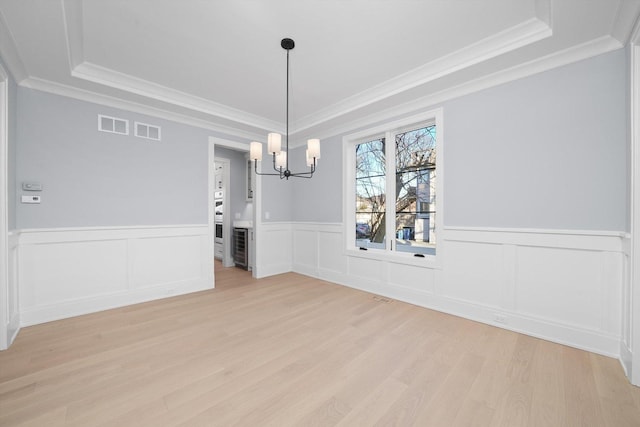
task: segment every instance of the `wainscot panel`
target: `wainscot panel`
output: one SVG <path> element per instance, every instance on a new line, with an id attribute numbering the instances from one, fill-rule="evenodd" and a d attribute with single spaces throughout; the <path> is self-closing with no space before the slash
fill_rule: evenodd
<path id="1" fill-rule="evenodd" d="M 625 233 L 601 231 L 506 229 L 445 227 L 440 237 L 439 262 L 426 266 L 415 266 L 351 253 L 345 250 L 344 231 L 341 224 L 291 223 L 291 231 L 294 236 L 300 231 L 303 237 L 296 239 L 296 254 L 299 250 L 304 256 L 293 255 L 293 271 L 363 290 L 560 343 L 615 357 L 621 357 L 621 303 L 627 260 L 624 250 Z M 304 244 L 317 245 L 318 249 L 304 248 Z M 315 262 L 308 257 L 316 253 Z"/>
<path id="2" fill-rule="evenodd" d="M 19 253 L 18 272 L 20 292 L 20 314 L 22 326 L 30 325 L 195 291 L 213 288 L 213 261 L 207 258 L 207 225 L 124 227 L 23 230 L 19 232 Z"/>
<path id="3" fill-rule="evenodd" d="M 257 224 L 256 232 L 258 233 L 256 239 L 256 266 L 255 277 L 260 278 L 292 271 L 292 229 L 290 223 L 274 222 Z"/>

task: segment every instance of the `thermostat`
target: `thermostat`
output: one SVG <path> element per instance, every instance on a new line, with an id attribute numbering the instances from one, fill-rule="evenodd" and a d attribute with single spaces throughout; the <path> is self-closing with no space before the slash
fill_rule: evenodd
<path id="1" fill-rule="evenodd" d="M 41 203 L 41 196 L 23 195 L 21 197 L 21 201 L 22 203 L 33 204 L 37 204 Z"/>

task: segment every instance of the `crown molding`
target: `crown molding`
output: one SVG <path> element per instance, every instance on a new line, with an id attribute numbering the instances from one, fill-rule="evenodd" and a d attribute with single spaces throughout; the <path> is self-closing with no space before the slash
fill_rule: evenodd
<path id="1" fill-rule="evenodd" d="M 640 15 L 640 2 L 636 1 L 621 1 L 618 6 L 618 8 L 611 32 L 612 37 L 613 37 L 625 45 L 629 42 L 633 32 L 635 24 L 637 23 Z"/>
<path id="2" fill-rule="evenodd" d="M 84 62 L 72 69 L 71 76 L 149 98 L 222 118 L 258 128 L 276 130 L 282 132 L 283 127 L 281 123 L 258 116 L 199 97 L 142 79 L 122 73 L 88 62 Z"/>
<path id="3" fill-rule="evenodd" d="M 28 73 L 24 64 L 21 59 L 15 44 L 14 38 L 6 24 L 3 14 L 0 11 L 0 55 L 8 68 L 14 80 L 19 83 L 28 77 Z"/>
<path id="4" fill-rule="evenodd" d="M 85 61 L 83 43 L 83 13 L 81 0 L 62 0 L 64 30 L 71 76 L 77 78 L 175 105 L 258 128 L 275 130 L 281 132 L 285 129 L 282 123 L 259 116 L 174 89 Z"/>
<path id="5" fill-rule="evenodd" d="M 585 43 L 503 70 L 499 71 L 477 79 L 395 106 L 337 126 L 324 128 L 320 126 L 308 132 L 301 131 L 293 135 L 295 140 L 301 141 L 313 133 L 314 137 L 326 139 L 333 136 L 345 134 L 360 128 L 387 121 L 394 118 L 410 114 L 433 107 L 447 101 L 476 92 L 566 65 L 625 47 L 620 41 L 610 36 L 604 36 Z M 301 143 L 293 143 L 292 147 L 298 147 Z M 640 40 L 640 29 L 637 36 Z"/>
<path id="6" fill-rule="evenodd" d="M 38 78 L 30 77 L 20 82 L 20 86 L 96 104 L 110 107 L 146 115 L 217 132 L 245 140 L 266 141 L 266 134 L 260 134 L 239 129 L 205 120 L 192 117 L 171 111 L 110 96 Z"/>
<path id="7" fill-rule="evenodd" d="M 356 110 L 397 94 L 414 88 L 452 73 L 546 38 L 552 36 L 552 30 L 548 23 L 538 18 L 532 18 L 519 24 L 416 68 L 410 71 L 334 104 L 314 114 L 304 117 L 293 123 L 293 134 L 318 125 L 345 114 Z M 546 8 L 540 7 L 540 11 L 549 11 Z M 544 16 L 548 21 L 550 16 Z M 542 4 L 545 2 L 536 2 Z"/>
<path id="8" fill-rule="evenodd" d="M 637 16 L 636 19 L 635 23 L 630 33 L 629 39 L 629 43 L 636 45 L 640 45 L 640 16 Z"/>
<path id="9" fill-rule="evenodd" d="M 81 64 L 84 59 L 83 34 L 83 15 L 82 0 L 63 0 L 61 5 L 63 10 L 63 21 L 69 66 L 69 71 L 72 72 L 74 68 Z"/>

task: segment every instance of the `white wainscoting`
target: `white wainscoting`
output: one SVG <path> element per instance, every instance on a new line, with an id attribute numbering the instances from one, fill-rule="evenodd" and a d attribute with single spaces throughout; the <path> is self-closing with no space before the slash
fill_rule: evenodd
<path id="1" fill-rule="evenodd" d="M 213 260 L 208 257 L 208 238 L 206 225 L 179 226 L 119 227 L 21 230 L 19 234 L 17 270 L 20 292 L 20 317 L 22 326 L 31 325 L 175 295 L 213 288 Z"/>
<path id="2" fill-rule="evenodd" d="M 421 267 L 350 255 L 346 252 L 342 224 L 292 223 L 291 228 L 293 243 L 293 271 L 411 303 L 613 357 L 621 357 L 622 296 L 627 260 L 624 233 L 460 228 L 444 228 L 438 247 L 443 255 L 437 266 Z"/>
<path id="3" fill-rule="evenodd" d="M 292 271 L 292 224 L 288 222 L 269 222 L 257 224 L 255 229 L 256 235 L 255 275 L 256 279 Z"/>
<path id="4" fill-rule="evenodd" d="M 19 331 L 20 327 L 19 296 L 19 235 L 15 232 L 8 232 L 8 293 L 7 297 L 8 329 L 8 338 L 7 342 L 9 345 L 13 342 Z"/>

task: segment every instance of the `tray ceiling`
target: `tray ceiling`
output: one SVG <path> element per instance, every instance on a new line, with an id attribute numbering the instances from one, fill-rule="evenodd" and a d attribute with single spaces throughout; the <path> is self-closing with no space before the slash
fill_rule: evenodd
<path id="1" fill-rule="evenodd" d="M 92 94 L 195 118 L 228 129 L 257 134 L 283 128 L 285 88 L 285 52 L 279 45 L 283 37 L 293 38 L 297 45 L 291 53 L 291 107 L 292 133 L 328 129 L 348 116 L 350 121 L 387 107 L 394 98 L 404 103 L 422 99 L 452 87 L 588 45 L 591 55 L 623 46 L 639 13 L 639 2 L 635 0 L 394 0 L 274 0 L 268 1 L 248 0 L 186 1 L 164 0 L 58 0 L 0 0 L 0 34 L 7 37 L 0 45 L 0 52 L 21 85 L 60 92 Z"/>

